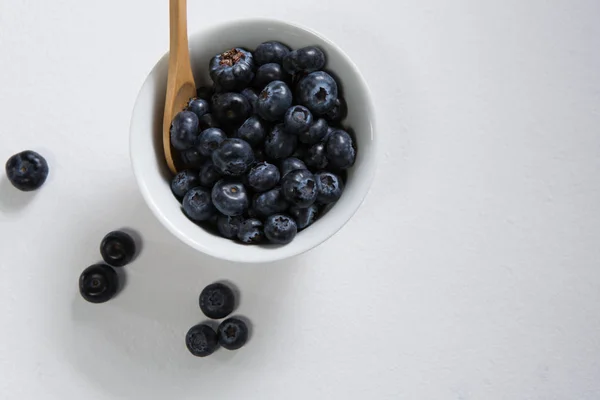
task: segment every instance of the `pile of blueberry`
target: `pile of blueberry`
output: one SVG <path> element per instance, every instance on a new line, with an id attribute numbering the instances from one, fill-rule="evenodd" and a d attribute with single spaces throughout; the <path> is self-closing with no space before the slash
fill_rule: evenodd
<path id="1" fill-rule="evenodd" d="M 244 320 L 239 317 L 232 317 L 226 319 L 220 323 L 216 331 L 213 328 L 209 323 L 201 323 L 191 328 L 186 335 L 186 345 L 189 351 L 194 355 L 198 357 L 205 357 L 212 354 L 217 349 L 219 345 L 229 350 L 236 350 L 242 347 L 247 342 L 249 333 L 248 327 Z M 199 304 L 202 311 L 208 318 L 216 320 L 225 318 L 233 312 L 235 307 L 235 296 L 233 291 L 230 287 L 223 283 L 218 282 L 207 286 L 201 293 L 199 299 Z"/>
<path id="2" fill-rule="evenodd" d="M 186 109 L 175 116 L 170 129 L 171 146 L 179 152 L 182 169 L 173 179 L 171 186 L 174 195 L 181 201 L 185 215 L 194 222 L 216 227 L 221 236 L 250 244 L 264 243 L 287 244 L 293 240 L 297 232 L 311 225 L 321 213 L 341 197 L 344 187 L 345 171 L 355 163 L 356 151 L 352 136 L 339 125 L 346 115 L 346 104 L 340 94 L 336 80 L 324 70 L 327 58 L 321 49 L 311 46 L 292 51 L 282 43 L 271 41 L 260 44 L 253 52 L 240 48 L 234 48 L 212 57 L 209 67 L 214 86 L 198 88 L 197 97 L 190 100 Z"/>

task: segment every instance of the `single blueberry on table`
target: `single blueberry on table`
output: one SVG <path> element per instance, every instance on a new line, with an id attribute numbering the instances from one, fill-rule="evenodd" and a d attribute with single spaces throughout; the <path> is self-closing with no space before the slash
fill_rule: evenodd
<path id="1" fill-rule="evenodd" d="M 252 84 L 256 89 L 261 90 L 269 83 L 275 81 L 287 81 L 289 78 L 288 74 L 284 71 L 280 64 L 274 63 L 268 63 L 258 67 L 254 80 Z"/>
<path id="2" fill-rule="evenodd" d="M 219 343 L 222 347 L 228 350 L 237 350 L 244 346 L 248 339 L 248 328 L 245 322 L 238 318 L 233 317 L 225 320 L 220 324 L 217 330 Z"/>
<path id="3" fill-rule="evenodd" d="M 283 212 L 287 210 L 289 206 L 280 188 L 275 188 L 255 196 L 253 200 L 252 210 L 260 217 L 266 217 L 270 215 Z"/>
<path id="4" fill-rule="evenodd" d="M 297 146 L 297 136 L 286 132 L 284 128 L 283 124 L 277 124 L 267 135 L 265 142 L 265 154 L 272 159 L 282 159 L 288 157 L 293 154 Z"/>
<path id="5" fill-rule="evenodd" d="M 233 216 L 219 215 L 217 219 L 217 228 L 221 236 L 230 239 L 236 238 L 239 231 L 240 224 L 244 222 L 244 218 L 240 216 Z"/>
<path id="6" fill-rule="evenodd" d="M 345 169 L 351 167 L 354 163 L 356 155 L 352 138 L 348 133 L 340 129 L 337 129 L 331 133 L 327 141 L 327 158 L 328 156 L 330 166 L 340 169 Z"/>
<path id="7" fill-rule="evenodd" d="M 136 245 L 134 239 L 127 233 L 120 231 L 114 231 L 107 234 L 103 239 L 100 246 L 100 252 L 103 259 L 106 263 L 114 267 L 121 267 L 127 265 L 134 258 L 136 251 Z"/>
<path id="8" fill-rule="evenodd" d="M 250 201 L 245 186 L 240 182 L 226 180 L 222 180 L 217 182 L 212 189 L 212 201 L 217 210 L 223 214 L 229 216 L 240 216 L 248 209 Z"/>
<path id="9" fill-rule="evenodd" d="M 292 103 L 292 92 L 284 81 L 277 80 L 266 85 L 259 95 L 256 105 L 257 113 L 264 119 L 268 121 L 276 121 L 282 119 L 285 113 Z"/>
<path id="10" fill-rule="evenodd" d="M 170 129 L 170 138 L 173 148 L 182 151 L 191 148 L 193 145 L 195 140 L 199 133 L 199 120 L 196 114 L 190 111 L 182 111 L 176 115 L 172 122 Z"/>
<path id="11" fill-rule="evenodd" d="M 208 189 L 201 187 L 196 187 L 189 190 L 184 197 L 182 203 L 184 214 L 193 221 L 199 222 L 208 220 L 216 214 L 216 210 L 211 199 L 211 194 Z"/>
<path id="12" fill-rule="evenodd" d="M 180 153 L 182 164 L 187 168 L 199 168 L 205 163 L 205 159 L 196 148 L 191 148 L 186 150 L 185 150 Z"/>
<path id="13" fill-rule="evenodd" d="M 212 160 L 215 166 L 220 173 L 226 176 L 240 176 L 246 172 L 254 161 L 254 154 L 250 145 L 244 140 L 235 138 L 231 138 L 223 141 L 217 149 L 212 154 Z"/>
<path id="14" fill-rule="evenodd" d="M 202 166 L 199 173 L 200 185 L 208 188 L 212 188 L 214 184 L 222 178 L 221 173 L 217 169 L 212 162 L 212 160 L 208 160 Z"/>
<path id="15" fill-rule="evenodd" d="M 203 86 L 197 88 L 197 98 L 209 101 L 214 93 L 214 87 Z"/>
<path id="16" fill-rule="evenodd" d="M 235 305 L 235 296 L 233 290 L 228 286 L 222 283 L 217 282 L 206 286 L 202 291 L 199 298 L 199 304 L 202 311 L 208 318 L 215 319 L 220 319 L 226 317 L 233 312 Z"/>
<path id="17" fill-rule="evenodd" d="M 328 166 L 328 161 L 326 147 L 325 143 L 321 142 L 314 145 L 309 149 L 307 154 L 304 160 L 308 167 L 314 170 L 319 170 L 324 169 Z"/>
<path id="18" fill-rule="evenodd" d="M 263 143 L 266 133 L 265 124 L 256 116 L 252 116 L 246 120 L 237 130 L 236 137 L 246 141 L 253 147 Z"/>
<path id="19" fill-rule="evenodd" d="M 314 46 L 308 46 L 291 52 L 286 55 L 283 60 L 283 68 L 290 74 L 295 74 L 299 72 L 312 72 L 320 70 L 325 66 L 326 60 L 325 55 L 322 50 Z"/>
<path id="20" fill-rule="evenodd" d="M 334 123 L 338 123 L 345 119 L 347 115 L 347 106 L 345 100 L 339 97 L 335 100 L 333 108 L 323 115 L 329 122 Z"/>
<path id="21" fill-rule="evenodd" d="M 248 101 L 251 107 L 252 113 L 257 113 L 257 109 L 256 106 L 258 99 L 258 94 L 256 90 L 251 88 L 247 88 L 243 90 L 242 89 L 241 93 Z"/>
<path id="22" fill-rule="evenodd" d="M 344 189 L 344 185 L 341 178 L 337 175 L 330 172 L 320 172 L 315 175 L 315 179 L 317 183 L 317 187 L 318 191 L 317 201 L 322 204 L 329 204 L 338 201 L 341 196 Z"/>
<path id="23" fill-rule="evenodd" d="M 199 118 L 208 113 L 209 111 L 209 104 L 207 100 L 198 98 L 194 98 L 189 101 L 187 108 L 187 110 L 192 112 L 196 114 L 198 118 Z"/>
<path id="24" fill-rule="evenodd" d="M 208 113 L 203 115 L 203 116 L 199 118 L 199 131 L 203 131 L 210 128 L 218 128 L 220 125 L 216 119 L 211 113 Z"/>
<path id="25" fill-rule="evenodd" d="M 254 57 L 257 65 L 263 65 L 269 63 L 276 63 L 281 64 L 285 56 L 290 53 L 290 49 L 286 46 L 279 42 L 273 41 L 270 41 L 259 44 L 261 45 L 257 46 L 254 52 Z"/>
<path id="26" fill-rule="evenodd" d="M 217 128 L 208 128 L 200 133 L 195 142 L 194 147 L 199 151 L 202 156 L 208 157 L 212 156 L 213 151 L 218 148 L 221 143 L 226 139 L 227 139 L 227 135 L 221 129 Z"/>
<path id="27" fill-rule="evenodd" d="M 239 93 L 228 92 L 226 93 L 219 93 L 212 96 L 212 113 L 221 124 L 230 126 L 238 124 L 246 120 L 250 115 L 252 111 L 252 107 L 246 97 Z"/>
<path id="28" fill-rule="evenodd" d="M 306 208 L 313 204 L 316 200 L 318 193 L 316 182 L 313 174 L 307 170 L 297 170 L 289 173 L 282 179 L 282 193 L 285 199 L 294 206 L 302 208 Z"/>
<path id="29" fill-rule="evenodd" d="M 317 218 L 319 209 L 317 205 L 314 204 L 306 208 L 291 207 L 288 212 L 290 216 L 292 216 L 296 222 L 299 231 L 300 230 L 304 229 L 311 225 Z"/>
<path id="30" fill-rule="evenodd" d="M 281 163 L 281 176 L 284 177 L 290 172 L 297 170 L 304 170 L 308 169 L 304 162 L 299 159 L 295 157 L 291 157 L 284 159 Z"/>
<path id="31" fill-rule="evenodd" d="M 285 130 L 289 133 L 293 134 L 298 135 L 309 130 L 309 129 L 313 123 L 313 117 L 311 113 L 307 108 L 303 106 L 297 105 L 298 106 L 293 106 L 288 109 L 284 117 L 284 124 Z"/>
<path id="32" fill-rule="evenodd" d="M 45 182 L 49 173 L 49 167 L 45 158 L 36 152 L 30 150 L 26 150 L 12 156 L 8 159 L 5 165 L 5 169 L 7 177 L 13 186 L 18 189 L 25 192 L 39 189 Z"/>
<path id="33" fill-rule="evenodd" d="M 335 101 L 338 97 L 338 89 L 337 84 L 331 76 L 325 72 L 319 71 L 310 73 L 299 82 L 296 92 L 297 97 L 300 104 L 305 106 L 315 114 L 324 114 L 330 111 L 335 105 Z"/>
<path id="34" fill-rule="evenodd" d="M 209 69 L 210 75 L 212 79 L 222 90 L 229 91 L 241 90 L 247 86 L 251 82 L 254 77 L 254 63 L 252 54 L 244 49 L 238 48 L 234 48 L 223 53 L 217 55 L 212 58 L 210 62 Z"/>
<path id="35" fill-rule="evenodd" d="M 218 337 L 213 328 L 205 324 L 200 324 L 193 327 L 187 332 L 185 342 L 186 340 L 186 346 L 192 355 L 199 357 L 205 357 L 211 355 L 218 347 Z"/>
<path id="36" fill-rule="evenodd" d="M 119 287 L 119 279 L 117 274 L 113 268 L 104 264 L 97 264 L 86 268 L 81 274 L 79 280 L 79 290 L 82 297 L 87 301 L 91 303 L 104 303 L 114 297 Z"/>
<path id="37" fill-rule="evenodd" d="M 300 132 L 298 135 L 298 139 L 303 143 L 312 145 L 317 143 L 323 140 L 326 136 L 329 128 L 326 119 L 320 118 L 311 125 L 307 131 Z"/>
<path id="38" fill-rule="evenodd" d="M 251 218 L 246 220 L 240 224 L 238 234 L 238 238 L 242 243 L 249 244 L 256 244 L 261 243 L 264 239 L 264 234 L 263 225 L 261 221 L 255 218 Z"/>
<path id="39" fill-rule="evenodd" d="M 251 167 L 248 173 L 247 178 L 248 185 L 257 192 L 263 192 L 273 188 L 278 184 L 281 176 L 279 170 L 275 165 L 265 162 L 260 162 Z"/>
<path id="40" fill-rule="evenodd" d="M 276 214 L 268 217 L 265 222 L 264 229 L 265 236 L 271 243 L 278 244 L 288 244 L 293 240 L 297 233 L 297 224 L 291 217 L 281 214 Z"/>

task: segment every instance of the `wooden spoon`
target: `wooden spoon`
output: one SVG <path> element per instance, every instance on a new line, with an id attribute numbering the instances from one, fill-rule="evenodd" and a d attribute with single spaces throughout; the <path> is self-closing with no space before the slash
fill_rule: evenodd
<path id="1" fill-rule="evenodd" d="M 170 143 L 170 126 L 174 116 L 186 107 L 190 99 L 196 96 L 196 87 L 192 71 L 188 44 L 187 27 L 187 0 L 170 0 L 170 47 L 167 88 L 163 124 L 163 143 L 165 159 L 169 168 L 173 174 L 177 173 L 176 158 L 176 154 Z"/>

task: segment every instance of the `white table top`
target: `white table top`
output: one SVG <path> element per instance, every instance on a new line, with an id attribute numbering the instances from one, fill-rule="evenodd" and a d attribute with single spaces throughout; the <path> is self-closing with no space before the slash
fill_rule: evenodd
<path id="1" fill-rule="evenodd" d="M 135 184 L 128 157 L 128 123 L 137 91 L 156 60 L 167 50 L 167 0 L 29 1 L 0 0 L 0 161 L 23 149 L 35 149 L 47 157 L 52 172 L 44 188 L 32 196 L 15 191 L 3 177 L 0 181 L 0 398 L 5 399 L 338 399 L 600 399 L 600 52 L 600 3 L 593 1 L 371 1 L 349 7 L 343 0 L 190 2 L 190 30 L 229 18 L 267 16 L 300 22 L 325 34 L 353 57 L 369 82 L 377 102 L 383 151 L 376 180 L 365 204 L 345 228 L 325 244 L 301 257 L 270 265 L 243 266 L 219 262 L 193 251 L 168 234 L 145 206 Z M 196 301 L 202 287 L 218 279 L 232 280 L 242 290 L 240 313 L 253 320 L 254 334 L 250 343 L 239 352 L 220 351 L 206 360 L 192 357 L 183 345 L 186 330 L 203 319 Z M 99 260 L 98 245 L 105 232 L 124 226 L 138 229 L 145 239 L 142 255 L 128 269 L 128 288 L 102 307 L 85 303 L 78 295 L 77 278 L 85 267 Z"/>

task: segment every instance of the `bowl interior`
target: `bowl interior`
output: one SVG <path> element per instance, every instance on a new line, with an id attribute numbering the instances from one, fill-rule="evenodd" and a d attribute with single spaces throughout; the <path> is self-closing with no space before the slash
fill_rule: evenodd
<path id="1" fill-rule="evenodd" d="M 162 223 L 174 234 L 192 247 L 218 258 L 241 262 L 261 262 L 282 259 L 304 252 L 326 240 L 344 225 L 359 207 L 368 191 L 375 168 L 374 145 L 374 112 L 368 88 L 355 65 L 337 46 L 316 33 L 302 27 L 279 21 L 257 19 L 238 21 L 209 28 L 189 36 L 191 59 L 197 86 L 212 84 L 208 72 L 208 63 L 213 55 L 233 47 L 244 47 L 251 50 L 264 41 L 277 40 L 294 49 L 310 45 L 317 45 L 325 51 L 327 58 L 327 68 L 336 78 L 348 105 L 348 116 L 342 125 L 350 130 L 355 137 L 358 150 L 355 166 L 350 169 L 344 194 L 337 204 L 310 227 L 299 233 L 293 242 L 284 246 L 247 246 L 220 237 L 198 226 L 185 217 L 178 202 L 171 193 L 170 186 L 171 176 L 164 161 L 162 145 L 162 124 L 168 65 L 168 54 L 161 58 L 145 81 L 135 105 L 131 125 L 130 151 L 135 175 L 145 200 Z"/>

